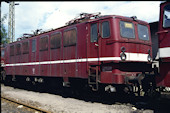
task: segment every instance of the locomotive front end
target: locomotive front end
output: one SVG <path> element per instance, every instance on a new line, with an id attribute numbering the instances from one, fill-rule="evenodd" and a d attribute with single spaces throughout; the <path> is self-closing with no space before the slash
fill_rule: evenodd
<path id="1" fill-rule="evenodd" d="M 151 40 L 149 24 L 143 21 L 138 20 L 134 17 L 131 18 L 119 16 L 113 16 L 112 18 L 102 19 L 104 20 L 100 21 L 101 25 L 99 23 L 99 34 L 102 35 L 97 37 L 99 37 L 96 45 L 97 45 L 99 57 L 99 63 L 100 69 L 99 71 L 100 75 L 99 80 L 101 84 L 105 85 L 105 91 L 116 92 L 120 90 L 123 90 L 127 92 L 131 91 L 132 92 L 139 92 L 143 86 L 144 89 L 143 83 L 144 79 L 151 73 L 152 69 L 152 64 L 151 66 L 152 59 L 152 55 Z M 108 25 L 104 24 L 104 23 L 108 22 L 109 24 Z"/>

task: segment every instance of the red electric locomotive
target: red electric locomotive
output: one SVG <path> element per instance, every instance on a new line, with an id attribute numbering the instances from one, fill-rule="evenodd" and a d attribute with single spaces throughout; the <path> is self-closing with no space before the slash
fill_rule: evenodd
<path id="1" fill-rule="evenodd" d="M 167 87 L 166 89 L 169 91 L 170 91 L 170 88 L 167 88 L 170 87 L 170 2 L 165 2 L 160 4 L 160 11 L 159 28 L 157 33 L 158 37 L 158 42 L 159 46 L 158 44 L 159 50 L 158 58 L 159 64 L 159 75 L 157 76 L 156 77 L 157 86 L 162 87 Z"/>
<path id="2" fill-rule="evenodd" d="M 47 80 L 53 81 L 54 79 L 57 81 L 53 82 L 57 85 L 61 83 L 64 86 L 70 87 L 89 86 L 95 91 L 101 90 L 104 91 L 117 92 L 119 91 L 136 92 L 140 93 L 142 86 L 142 80 L 147 76 L 148 76 L 152 69 L 151 64 L 152 58 L 151 37 L 149 23 L 139 20 L 135 17 L 126 17 L 114 15 L 109 15 L 101 16 L 98 14 L 93 14 L 81 13 L 80 16 L 68 22 L 66 26 L 45 32 L 35 34 L 31 36 L 21 38 L 21 39 L 15 42 L 8 44 L 5 49 L 5 53 L 6 63 L 5 68 L 7 79 L 14 80 L 23 80 L 27 81 L 42 82 L 46 83 Z M 60 80 L 58 82 L 56 78 Z"/>

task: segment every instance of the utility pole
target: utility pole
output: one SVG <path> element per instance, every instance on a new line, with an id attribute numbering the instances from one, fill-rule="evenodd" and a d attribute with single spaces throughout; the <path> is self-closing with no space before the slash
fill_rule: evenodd
<path id="1" fill-rule="evenodd" d="M 8 27 L 8 37 L 11 43 L 12 42 L 13 42 L 15 38 L 15 5 L 19 5 L 20 4 L 15 4 L 15 2 L 13 1 L 9 1 L 9 14 Z"/>
<path id="2" fill-rule="evenodd" d="M 9 14 L 8 27 L 8 37 L 11 43 L 12 41 L 13 43 L 15 36 L 14 37 L 15 34 L 15 7 L 14 2 L 15 1 L 9 3 Z"/>

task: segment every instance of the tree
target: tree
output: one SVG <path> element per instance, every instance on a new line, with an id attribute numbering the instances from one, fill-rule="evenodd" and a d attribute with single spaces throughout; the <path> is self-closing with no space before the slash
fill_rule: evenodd
<path id="1" fill-rule="evenodd" d="M 5 21 L 7 18 L 7 14 L 4 14 L 1 20 L 1 44 L 9 43 L 9 40 L 7 36 L 7 30 L 6 30 L 4 25 Z"/>

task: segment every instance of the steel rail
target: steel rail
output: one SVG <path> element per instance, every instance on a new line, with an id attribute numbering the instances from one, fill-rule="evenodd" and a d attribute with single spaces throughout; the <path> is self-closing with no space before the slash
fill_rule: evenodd
<path id="1" fill-rule="evenodd" d="M 49 111 L 47 111 L 33 106 L 25 104 L 26 103 L 19 102 L 13 99 L 7 97 L 1 96 L 2 99 L 12 102 L 17 104 L 22 105 L 25 107 L 38 111 L 44 113 L 52 113 Z"/>

